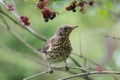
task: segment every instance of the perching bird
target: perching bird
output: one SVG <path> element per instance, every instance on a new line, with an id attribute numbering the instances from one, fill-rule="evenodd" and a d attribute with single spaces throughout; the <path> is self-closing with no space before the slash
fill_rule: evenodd
<path id="1" fill-rule="evenodd" d="M 47 41 L 45 45 L 40 49 L 40 51 L 43 55 L 44 59 L 48 61 L 49 65 L 48 64 L 49 68 L 49 71 L 52 72 L 53 72 L 52 68 L 50 64 L 52 63 L 56 63 L 64 61 L 65 63 L 65 68 L 66 70 L 69 69 L 67 66 L 66 60 L 69 56 L 72 50 L 71 43 L 69 39 L 69 34 L 70 36 L 71 31 L 77 27 L 79 26 L 71 25 L 63 25 L 59 27 L 55 33 L 53 37 L 52 37 L 48 40 Z"/>

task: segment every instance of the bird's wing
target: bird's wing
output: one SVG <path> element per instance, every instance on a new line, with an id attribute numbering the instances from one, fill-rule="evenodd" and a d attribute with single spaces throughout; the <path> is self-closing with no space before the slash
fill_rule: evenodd
<path id="1" fill-rule="evenodd" d="M 42 54 L 43 53 L 47 53 L 52 50 L 52 45 L 54 44 L 55 40 L 54 38 L 50 38 L 41 49 Z"/>

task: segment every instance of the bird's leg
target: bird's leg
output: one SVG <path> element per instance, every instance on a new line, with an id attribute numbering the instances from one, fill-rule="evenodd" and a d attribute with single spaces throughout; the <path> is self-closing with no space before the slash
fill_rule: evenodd
<path id="1" fill-rule="evenodd" d="M 50 63 L 48 61 L 48 65 L 49 69 L 48 68 L 49 73 L 53 73 L 53 70 Z"/>
<path id="2" fill-rule="evenodd" d="M 64 62 L 65 62 L 65 70 L 68 71 L 69 70 L 69 66 L 68 68 L 66 60 Z"/>

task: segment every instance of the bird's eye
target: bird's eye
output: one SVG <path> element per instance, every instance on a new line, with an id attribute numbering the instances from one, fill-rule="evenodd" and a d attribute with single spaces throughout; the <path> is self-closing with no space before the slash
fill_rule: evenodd
<path id="1" fill-rule="evenodd" d="M 64 28 L 65 32 L 66 32 L 68 28 L 66 27 Z"/>

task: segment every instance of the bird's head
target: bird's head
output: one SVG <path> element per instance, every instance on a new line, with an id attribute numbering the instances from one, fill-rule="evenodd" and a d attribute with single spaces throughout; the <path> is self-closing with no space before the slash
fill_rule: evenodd
<path id="1" fill-rule="evenodd" d="M 73 25 L 63 25 L 61 26 L 57 29 L 57 30 L 55 35 L 60 36 L 66 37 L 69 36 L 69 35 L 73 29 L 74 29 L 79 26 Z"/>

